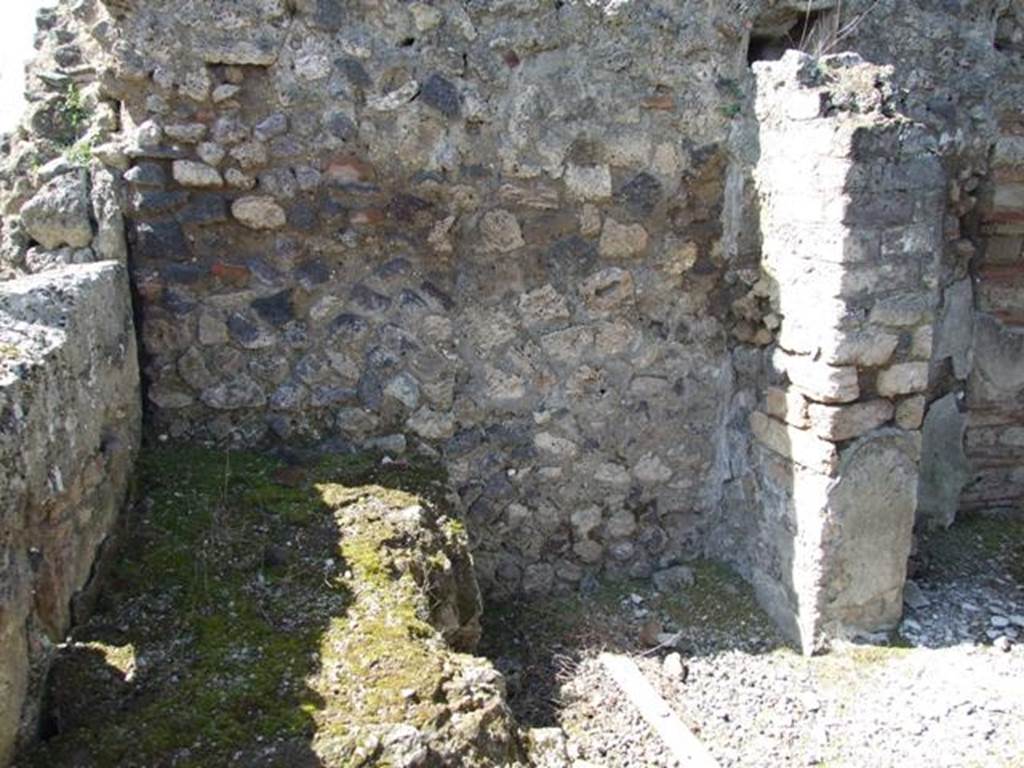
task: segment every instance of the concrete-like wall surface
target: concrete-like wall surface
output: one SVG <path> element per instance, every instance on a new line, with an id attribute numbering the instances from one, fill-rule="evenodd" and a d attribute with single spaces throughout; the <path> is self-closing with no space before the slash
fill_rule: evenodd
<path id="1" fill-rule="evenodd" d="M 131 318 L 127 273 L 123 266 L 108 262 L 69 268 L 0 283 L 0 765 L 10 756 L 20 727 L 33 728 L 39 683 L 45 675 L 49 647 L 64 638 L 76 611 L 76 597 L 89 582 L 97 556 L 113 530 L 127 493 L 132 465 L 140 444 L 141 416 L 135 336 Z"/>

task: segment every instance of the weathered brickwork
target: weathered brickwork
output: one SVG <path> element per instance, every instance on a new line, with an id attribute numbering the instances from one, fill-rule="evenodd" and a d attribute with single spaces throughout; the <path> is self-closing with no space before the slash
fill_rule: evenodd
<path id="1" fill-rule="evenodd" d="M 1024 398 L 1024 114 L 1005 115 L 1003 131 L 992 152 L 991 173 L 984 191 L 980 216 L 983 247 L 976 264 L 977 310 L 974 325 L 973 365 L 967 391 L 966 451 L 971 474 L 962 502 L 965 507 L 982 509 L 1004 507 L 1019 508 L 1024 501 L 1024 425 L 1020 404 Z"/>

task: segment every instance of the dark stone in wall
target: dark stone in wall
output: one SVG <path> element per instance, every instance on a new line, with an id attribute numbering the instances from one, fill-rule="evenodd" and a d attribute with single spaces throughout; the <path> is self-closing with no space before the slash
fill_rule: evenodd
<path id="1" fill-rule="evenodd" d="M 286 133 L 288 129 L 288 119 L 286 115 L 282 113 L 275 113 L 257 124 L 254 129 L 254 135 L 257 140 L 265 142 L 282 135 Z"/>
<path id="2" fill-rule="evenodd" d="M 132 195 L 132 204 L 135 212 L 143 216 L 150 216 L 173 212 L 187 203 L 189 194 L 181 190 L 170 191 L 148 190 L 141 190 Z"/>
<path id="3" fill-rule="evenodd" d="M 461 109 L 461 100 L 458 91 L 452 83 L 438 74 L 433 74 L 423 85 L 419 97 L 427 104 L 440 112 L 447 117 L 452 118 L 459 116 Z"/>
<path id="4" fill-rule="evenodd" d="M 640 172 L 622 186 L 616 194 L 616 200 L 630 208 L 633 212 L 647 216 L 652 214 L 660 201 L 662 194 L 662 185 L 655 177 L 645 172 Z"/>
<path id="5" fill-rule="evenodd" d="M 329 331 L 334 335 L 343 337 L 349 341 L 359 338 L 369 330 L 369 324 L 366 319 L 357 315 L 350 313 L 343 313 L 334 318 L 329 327 Z"/>
<path id="6" fill-rule="evenodd" d="M 125 180 L 138 187 L 162 188 L 166 182 L 166 174 L 162 166 L 154 162 L 142 162 L 135 166 L 125 173 Z"/>
<path id="7" fill-rule="evenodd" d="M 404 289 L 399 296 L 399 303 L 403 308 L 417 310 L 425 310 L 430 307 L 425 300 L 415 291 L 411 289 Z"/>
<path id="8" fill-rule="evenodd" d="M 176 264 L 169 264 L 161 268 L 160 273 L 167 282 L 183 284 L 187 285 L 197 283 L 205 276 L 206 272 L 204 269 L 192 263 L 184 264 L 174 263 Z"/>
<path id="9" fill-rule="evenodd" d="M 287 219 L 292 228 L 300 231 L 307 232 L 315 230 L 318 224 L 318 213 L 316 208 L 308 202 L 304 200 L 300 200 L 287 207 Z"/>
<path id="10" fill-rule="evenodd" d="M 338 111 L 330 111 L 325 118 L 325 124 L 328 130 L 332 135 L 341 140 L 347 142 L 352 140 L 357 136 L 358 130 L 355 124 L 345 113 Z"/>
<path id="11" fill-rule="evenodd" d="M 133 251 L 136 256 L 143 259 L 162 260 L 186 260 L 190 255 L 190 248 L 180 224 L 175 221 L 159 221 L 157 222 L 136 222 L 134 226 L 133 239 Z"/>
<path id="12" fill-rule="evenodd" d="M 256 341 L 260 335 L 259 330 L 254 324 L 238 313 L 234 313 L 227 319 L 227 325 L 231 335 L 243 345 L 250 344 Z"/>
<path id="13" fill-rule="evenodd" d="M 187 225 L 206 225 L 222 223 L 228 220 L 227 207 L 225 201 L 221 196 L 214 194 L 198 195 L 187 207 L 178 214 L 179 221 Z"/>
<path id="14" fill-rule="evenodd" d="M 370 312 L 385 312 L 391 305 L 391 299 L 374 291 L 363 284 L 358 284 L 351 289 L 350 298 L 361 308 Z"/>
<path id="15" fill-rule="evenodd" d="M 180 316 L 186 315 L 192 311 L 197 305 L 196 299 L 185 290 L 168 286 L 163 293 L 162 301 L 165 308 L 173 314 Z"/>
<path id="16" fill-rule="evenodd" d="M 388 279 L 397 278 L 408 275 L 412 269 L 412 264 L 408 259 L 401 257 L 389 260 L 383 264 L 375 271 L 376 275 L 384 279 Z"/>
<path id="17" fill-rule="evenodd" d="M 414 223 L 418 214 L 429 211 L 432 206 L 428 201 L 410 194 L 397 194 L 392 197 L 387 206 L 387 213 L 391 219 L 399 222 Z"/>
<path id="18" fill-rule="evenodd" d="M 269 286 L 273 286 L 280 285 L 283 279 L 282 273 L 271 265 L 263 257 L 255 256 L 248 259 L 246 263 L 253 275 L 262 283 Z"/>
<path id="19" fill-rule="evenodd" d="M 320 260 L 312 260 L 302 264 L 295 269 L 294 274 L 302 286 L 308 290 L 318 285 L 328 282 L 331 276 L 329 268 Z"/>
<path id="20" fill-rule="evenodd" d="M 356 59 L 349 57 L 336 59 L 335 65 L 346 77 L 351 84 L 359 88 L 367 89 L 373 84 L 364 66 Z"/>
<path id="21" fill-rule="evenodd" d="M 254 300 L 250 305 L 261 319 L 272 325 L 280 327 L 294 318 L 294 312 L 292 302 L 292 291 L 288 289 L 277 293 L 271 296 Z"/>

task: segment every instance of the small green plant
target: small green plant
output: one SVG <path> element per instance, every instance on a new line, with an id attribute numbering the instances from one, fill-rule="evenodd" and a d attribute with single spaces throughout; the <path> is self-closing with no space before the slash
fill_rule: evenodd
<path id="1" fill-rule="evenodd" d="M 71 83 L 66 90 L 61 110 L 67 124 L 72 131 L 76 141 L 84 134 L 84 127 L 89 117 L 89 111 L 82 92 L 75 83 Z"/>
<path id="2" fill-rule="evenodd" d="M 93 143 L 91 139 L 81 139 L 65 150 L 64 155 L 69 161 L 75 165 L 84 167 L 89 165 L 93 156 Z"/>
<path id="3" fill-rule="evenodd" d="M 731 119 L 742 113 L 742 105 L 738 102 L 734 102 L 720 107 L 720 112 L 727 118 Z"/>

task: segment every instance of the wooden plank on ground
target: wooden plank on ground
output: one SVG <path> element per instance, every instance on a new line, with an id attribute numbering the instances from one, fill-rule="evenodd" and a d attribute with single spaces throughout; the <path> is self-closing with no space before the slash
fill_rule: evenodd
<path id="1" fill-rule="evenodd" d="M 700 741 L 675 714 L 646 678 L 632 659 L 618 654 L 602 653 L 599 658 L 603 666 L 674 756 L 684 768 L 718 768 L 718 764 Z"/>

